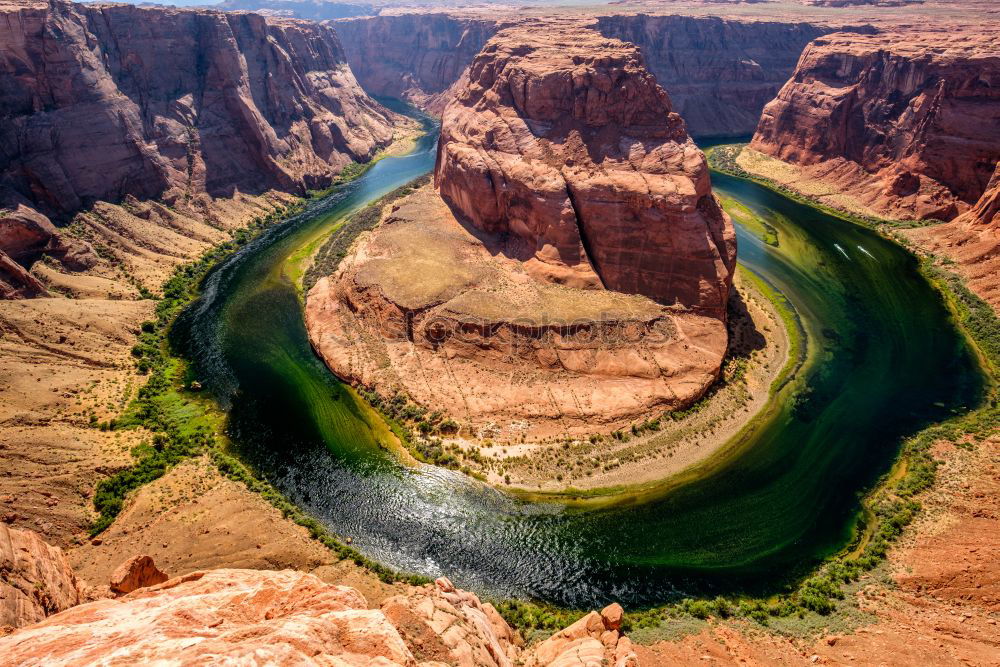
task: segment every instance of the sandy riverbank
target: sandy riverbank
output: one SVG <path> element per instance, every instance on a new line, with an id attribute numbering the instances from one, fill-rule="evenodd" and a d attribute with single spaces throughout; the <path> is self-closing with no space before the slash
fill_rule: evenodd
<path id="1" fill-rule="evenodd" d="M 446 443 L 461 448 L 465 465 L 499 487 L 515 487 L 531 492 L 554 492 L 571 488 L 583 491 L 645 484 L 663 480 L 715 454 L 758 415 L 768 403 L 771 386 L 787 363 L 789 356 L 789 335 L 774 305 L 745 277 L 739 274 L 735 282 L 739 297 L 736 312 L 732 314 L 730 351 L 720 381 L 709 390 L 709 394 L 682 415 L 660 418 L 658 429 L 622 429 L 619 436 L 572 439 L 551 438 L 541 442 L 496 444 L 488 439 L 455 438 Z"/>

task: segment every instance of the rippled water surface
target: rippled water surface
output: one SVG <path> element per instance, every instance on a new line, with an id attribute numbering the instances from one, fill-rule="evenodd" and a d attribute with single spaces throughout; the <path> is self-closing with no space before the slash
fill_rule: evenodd
<path id="1" fill-rule="evenodd" d="M 779 289 L 794 303 L 808 336 L 808 359 L 794 382 L 781 391 L 779 405 L 728 455 L 706 464 L 698 480 L 648 498 L 599 508 L 519 501 L 454 472 L 430 467 L 404 468 L 375 444 L 384 429 L 368 408 L 330 374 L 310 350 L 295 289 L 284 272 L 287 256 L 350 211 L 433 168 L 435 138 L 428 136 L 411 156 L 381 160 L 364 178 L 272 230 L 211 273 L 202 296 L 175 326 L 174 340 L 230 414 L 230 434 L 241 456 L 288 496 L 370 556 L 399 569 L 433 575 L 446 573 L 462 586 L 490 594 L 530 596 L 568 605 L 593 606 L 613 598 L 629 604 L 658 603 L 681 593 L 772 589 L 847 543 L 851 537 L 862 492 L 889 468 L 902 439 L 927 423 L 975 405 L 981 392 L 981 377 L 939 297 L 919 274 L 913 257 L 873 233 L 821 213 L 748 182 L 715 174 L 714 187 L 766 217 L 779 233 L 777 249 L 738 229 L 740 262 Z"/>

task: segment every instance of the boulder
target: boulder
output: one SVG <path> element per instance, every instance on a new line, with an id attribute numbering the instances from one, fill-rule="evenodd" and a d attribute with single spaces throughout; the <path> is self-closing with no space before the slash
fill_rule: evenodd
<path id="1" fill-rule="evenodd" d="M 120 565 L 111 575 L 109 585 L 112 592 L 121 595 L 130 593 L 138 589 L 153 586 L 167 581 L 169 577 L 157 568 L 152 558 L 147 555 L 139 555 L 131 558 Z"/>

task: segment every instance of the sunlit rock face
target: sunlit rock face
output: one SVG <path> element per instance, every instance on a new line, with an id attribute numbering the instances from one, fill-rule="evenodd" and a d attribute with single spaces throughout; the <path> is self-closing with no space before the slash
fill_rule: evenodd
<path id="1" fill-rule="evenodd" d="M 724 317 L 736 256 L 734 228 L 712 194 L 705 157 L 689 138 L 682 118 L 672 111 L 667 93 L 656 83 L 635 47 L 573 24 L 539 27 L 527 25 L 503 31 L 491 40 L 473 62 L 467 86 L 444 112 L 434 183 L 456 213 L 484 232 L 509 234 L 522 240 L 532 255 L 527 260 L 528 271 L 539 279 L 580 288 L 601 288 L 645 296 L 667 305 L 678 304 L 695 311 Z"/>
<path id="2" fill-rule="evenodd" d="M 83 5 L 57 1 L 49 4 L 25 3 L 0 7 L 0 114 L 5 120 L 0 126 L 0 205 L 5 206 L 14 192 L 44 214 L 69 214 L 97 200 L 117 201 L 125 195 L 168 200 L 201 193 L 220 195 L 276 188 L 301 191 L 327 183 L 349 161 L 367 159 L 392 139 L 394 116 L 363 93 L 346 63 L 342 48 L 333 29 L 310 22 L 243 14 L 120 5 Z"/>
<path id="3" fill-rule="evenodd" d="M 751 135 L 756 128 L 762 108 L 772 100 L 791 75 L 804 47 L 815 38 L 847 27 L 814 24 L 806 22 L 744 21 L 707 16 L 653 16 L 640 14 L 624 16 L 602 16 L 597 18 L 597 28 L 603 35 L 636 44 L 640 48 L 648 68 L 669 93 L 674 108 L 684 119 L 691 134 L 697 137 L 737 137 Z M 848 29 L 873 32 L 869 26 Z"/>
<path id="4" fill-rule="evenodd" d="M 837 34 L 819 38 L 806 48 L 791 79 L 764 111 L 750 147 L 803 169 L 803 177 L 824 183 L 877 215 L 903 219 L 937 218 L 948 221 L 974 207 L 987 190 L 1000 156 L 1000 48 L 992 35 L 913 32 L 872 35 Z"/>
<path id="5" fill-rule="evenodd" d="M 379 226 L 356 242 L 333 275 L 319 281 L 307 297 L 306 319 L 312 344 L 337 376 L 389 396 L 404 394 L 430 411 L 439 410 L 476 429 L 488 428 L 511 437 L 608 432 L 665 409 L 679 409 L 699 398 L 718 375 L 727 343 L 725 317 L 736 253 L 733 226 L 712 194 L 705 160 L 633 45 L 606 38 L 578 21 L 539 21 L 499 32 L 473 61 L 464 87 L 444 111 L 434 182 L 384 208 Z"/>
<path id="6" fill-rule="evenodd" d="M 80 605 L 0 639 L 0 664 L 70 665 L 114 663 L 287 665 L 294 664 L 319 664 L 343 667 L 434 667 L 445 664 L 466 667 L 494 667 L 603 664 L 635 667 L 638 663 L 630 641 L 621 635 L 621 607 L 614 604 L 600 613 L 593 612 L 534 648 L 525 651 L 522 640 L 489 603 L 482 603 L 476 595 L 455 588 L 446 578 L 438 579 L 433 585 L 411 587 L 372 609 L 358 590 L 329 584 L 304 572 L 221 569 L 188 574 L 120 597 Z"/>

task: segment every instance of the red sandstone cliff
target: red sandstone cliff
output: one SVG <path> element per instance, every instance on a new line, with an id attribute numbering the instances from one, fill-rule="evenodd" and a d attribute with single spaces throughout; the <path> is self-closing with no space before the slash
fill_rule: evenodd
<path id="1" fill-rule="evenodd" d="M 604 37 L 579 22 L 546 21 L 502 30 L 473 61 L 465 87 L 444 112 L 434 181 L 440 195 L 425 187 L 393 204 L 374 231 L 360 239 L 332 276 L 319 280 L 307 297 L 306 320 L 312 345 L 339 377 L 389 396 L 401 392 L 430 410 L 441 410 L 463 423 L 512 438 L 611 431 L 660 411 L 683 408 L 701 396 L 718 375 L 727 342 L 725 316 L 736 252 L 733 226 L 712 195 L 706 163 L 633 45 Z"/>
<path id="2" fill-rule="evenodd" d="M 975 206 L 949 223 L 910 230 L 905 233 L 926 249 L 942 255 L 955 262 L 958 269 L 966 279 L 970 288 L 1000 312 L 1000 234 L 1000 162 L 997 167 L 984 193 Z"/>
<path id="3" fill-rule="evenodd" d="M 698 136 L 738 136 L 753 133 L 763 107 L 789 78 L 804 47 L 814 38 L 843 28 L 802 23 L 726 20 L 713 17 L 617 15 L 597 17 L 596 29 L 606 36 L 639 45 L 649 69 L 669 93 L 675 109 L 684 119 L 691 134 Z M 331 23 L 340 35 L 349 61 L 361 85 L 370 93 L 406 99 L 440 114 L 447 103 L 465 84 L 458 81 L 481 48 L 497 31 L 523 21 L 514 17 L 493 20 L 441 13 L 416 13 L 352 18 Z"/>
<path id="4" fill-rule="evenodd" d="M 5 523 L 0 523 L 0 637 L 14 629 L 35 623 L 50 615 L 83 602 L 85 585 L 77 579 L 62 550 L 44 542 L 39 535 L 31 531 L 10 529 Z"/>
<path id="5" fill-rule="evenodd" d="M 489 42 L 470 67 L 469 84 L 444 112 L 434 184 L 457 213 L 483 232 L 511 234 L 524 242 L 528 270 L 536 278 L 575 287 L 607 289 L 646 296 L 666 305 L 676 304 L 724 318 L 736 253 L 733 227 L 713 196 L 704 156 L 689 138 L 682 118 L 672 111 L 668 96 L 646 69 L 638 50 L 630 44 L 606 38 L 573 22 L 566 25 L 519 26 L 500 33 Z"/>
<path id="6" fill-rule="evenodd" d="M 837 34 L 816 39 L 803 53 L 793 77 L 765 109 L 751 148 L 803 168 L 803 178 L 821 182 L 845 195 L 851 207 L 891 218 L 934 218 L 950 220 L 975 205 L 985 191 L 1000 157 L 1000 48 L 992 34 L 952 34 L 943 32 L 873 35 Z"/>
<path id="7" fill-rule="evenodd" d="M 369 158 L 392 137 L 392 115 L 365 96 L 352 76 L 334 31 L 312 23 L 242 14 L 111 5 L 54 4 L 6 9 L 0 28 L 0 76 L 4 82 L 0 112 L 7 120 L 0 131 L 4 165 L 0 180 L 5 187 L 36 203 L 43 212 L 69 213 L 97 200 L 115 200 L 128 193 L 141 198 L 172 198 L 190 194 L 228 195 L 234 190 L 299 189 L 324 185 L 346 162 Z"/>
<path id="8" fill-rule="evenodd" d="M 355 81 L 334 30 L 314 23 L 241 14 L 118 5 L 80 5 L 57 1 L 50 4 L 25 3 L 0 6 L 0 164 L 0 207 L 10 212 L 0 224 L 0 250 L 24 267 L 44 248 L 60 242 L 42 239 L 27 253 L 6 243 L 14 233 L 7 221 L 19 207 L 31 206 L 48 215 L 66 216 L 99 200 L 117 201 L 126 195 L 172 202 L 198 195 L 231 196 L 235 191 L 258 192 L 273 188 L 300 192 L 327 184 L 351 160 L 365 161 L 392 139 L 395 115 L 369 99 Z M 0 271 L 8 295 L 38 291 L 13 269 Z M 51 247 L 45 251 L 64 259 L 83 250 Z"/>

